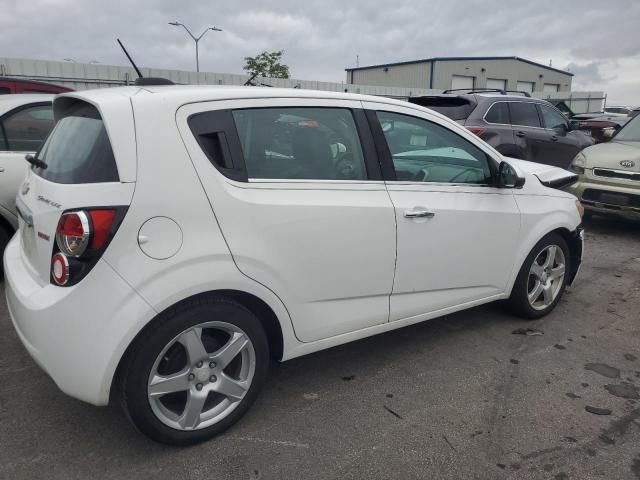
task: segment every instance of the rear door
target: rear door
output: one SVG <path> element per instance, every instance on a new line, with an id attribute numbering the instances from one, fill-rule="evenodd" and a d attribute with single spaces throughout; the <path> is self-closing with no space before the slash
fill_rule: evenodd
<path id="1" fill-rule="evenodd" d="M 508 103 L 499 101 L 494 103 L 489 107 L 484 115 L 482 120 L 477 123 L 481 126 L 485 126 L 479 123 L 483 121 L 486 125 L 486 130 L 481 133 L 480 137 L 501 153 L 507 156 L 517 155 L 517 151 L 514 147 L 516 142 L 515 141 L 514 130 L 511 124 Z"/>
<path id="2" fill-rule="evenodd" d="M 123 133 L 126 138 L 108 127 L 97 107 L 84 101 L 68 98 L 57 98 L 55 102 L 56 125 L 37 155 L 46 164 L 46 168 L 30 168 L 15 200 L 20 218 L 20 237 L 24 261 L 38 283 L 43 286 L 50 283 L 50 269 L 57 225 L 62 213 L 66 211 L 91 207 L 112 207 L 129 205 L 133 194 L 134 183 L 121 183 L 114 152 L 119 152 L 122 161 L 135 161 L 135 142 L 130 103 L 126 102 L 129 110 L 118 116 L 118 125 L 113 127 Z M 127 143 L 134 146 L 133 150 L 122 147 Z"/>
<path id="3" fill-rule="evenodd" d="M 15 198 L 19 187 L 27 172 L 28 164 L 25 159 L 25 155 L 29 153 L 33 154 L 38 150 L 53 127 L 53 115 L 51 102 L 42 102 L 23 106 L 12 110 L 0 118 L 0 206 L 15 214 Z"/>
<path id="4" fill-rule="evenodd" d="M 387 322 L 395 263 L 396 238 L 394 212 L 381 175 L 370 132 L 359 102 L 315 99 L 254 99 L 186 105 L 179 110 L 177 120 L 184 140 L 237 266 L 247 276 L 261 283 L 278 295 L 289 311 L 297 337 L 304 342 L 315 341 Z"/>
<path id="5" fill-rule="evenodd" d="M 535 102 L 519 101 L 508 102 L 513 129 L 515 142 L 519 147 L 520 151 L 524 153 L 524 159 L 541 163 L 552 164 L 554 156 L 550 149 L 553 134 L 544 128 L 536 107 Z"/>

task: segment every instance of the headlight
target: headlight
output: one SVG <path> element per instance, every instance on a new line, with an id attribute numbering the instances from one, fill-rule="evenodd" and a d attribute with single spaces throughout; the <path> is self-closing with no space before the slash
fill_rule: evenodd
<path id="1" fill-rule="evenodd" d="M 578 174 L 584 174 L 586 162 L 586 158 L 582 152 L 579 152 L 575 157 L 572 162 L 569 168 L 572 171 Z"/>
<path id="2" fill-rule="evenodd" d="M 584 207 L 579 200 L 575 200 L 575 205 L 581 218 L 583 218 L 584 214 Z"/>

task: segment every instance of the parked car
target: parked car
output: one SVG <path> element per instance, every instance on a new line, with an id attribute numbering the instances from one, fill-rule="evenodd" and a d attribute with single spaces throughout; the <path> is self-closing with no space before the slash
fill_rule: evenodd
<path id="1" fill-rule="evenodd" d="M 34 93 L 43 93 L 56 94 L 73 91 L 72 89 L 48 83 L 26 79 L 14 78 L 0 76 L 0 95 L 9 94 Z"/>
<path id="2" fill-rule="evenodd" d="M 461 124 L 488 143 L 505 156 L 566 168 L 577 153 L 584 148 L 593 144 L 593 140 L 583 132 L 573 130 L 566 117 L 549 102 L 520 95 L 512 95 L 505 92 L 480 91 L 474 92 L 469 93 L 414 97 L 410 98 L 409 102 L 429 108 L 445 115 Z"/>
<path id="3" fill-rule="evenodd" d="M 568 190 L 580 199 L 587 212 L 600 214 L 621 216 L 631 219 L 640 219 L 640 116 L 636 116 L 629 121 L 609 142 L 600 144 L 587 148 L 577 155 L 570 168 L 580 176 L 578 182 L 570 186 Z"/>
<path id="4" fill-rule="evenodd" d="M 604 109 L 604 113 L 613 114 L 618 114 L 626 116 L 630 114 L 633 109 L 632 107 L 626 106 L 606 106 Z"/>
<path id="5" fill-rule="evenodd" d="M 22 180 L 26 174 L 28 164 L 25 160 L 25 154 L 36 152 L 53 127 L 52 99 L 53 95 L 30 94 L 0 95 L 0 256 L 17 227 L 18 221 L 15 205 L 15 198 Z M 0 275 L 2 270 L 0 265 Z"/>
<path id="6" fill-rule="evenodd" d="M 570 171 L 506 158 L 459 124 L 420 106 L 384 98 L 304 90 L 147 85 L 65 94 L 54 99 L 55 125 L 17 196 L 20 230 L 5 249 L 6 295 L 13 324 L 28 351 L 65 393 L 98 406 L 119 398 L 136 427 L 156 441 L 186 445 L 209 438 L 232 425 L 245 413 L 265 382 L 270 357 L 281 361 L 503 298 L 524 318 L 538 318 L 552 311 L 580 266 L 582 248 L 581 207 L 572 194 L 553 188 L 576 178 Z"/>
<path id="7" fill-rule="evenodd" d="M 615 114 L 602 114 L 583 119 L 575 118 L 571 120 L 575 124 L 575 128 L 589 133 L 594 140 L 595 143 L 599 143 L 609 141 L 611 137 L 627 123 L 631 119 L 627 116 Z"/>

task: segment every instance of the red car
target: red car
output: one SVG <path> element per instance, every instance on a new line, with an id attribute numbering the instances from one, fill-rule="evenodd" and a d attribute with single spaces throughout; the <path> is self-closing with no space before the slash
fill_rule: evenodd
<path id="1" fill-rule="evenodd" d="M 48 93 L 55 94 L 73 91 L 72 89 L 52 84 L 25 79 L 21 79 L 5 77 L 0 77 L 0 94 L 27 93 Z"/>

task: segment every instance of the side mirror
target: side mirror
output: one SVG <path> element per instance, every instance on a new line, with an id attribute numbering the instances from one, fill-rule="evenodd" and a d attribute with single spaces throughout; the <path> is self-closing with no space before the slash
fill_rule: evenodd
<path id="1" fill-rule="evenodd" d="M 497 186 L 500 188 L 522 188 L 525 183 L 525 177 L 520 177 L 512 166 L 506 162 L 502 161 L 499 166 L 497 181 Z"/>
<path id="2" fill-rule="evenodd" d="M 615 132 L 615 128 L 613 127 L 607 127 L 602 130 L 602 134 L 603 138 L 608 140 L 612 138 L 614 136 Z"/>
<path id="3" fill-rule="evenodd" d="M 566 135 L 571 129 L 569 125 L 565 123 L 566 124 L 561 124 L 555 127 L 554 128 L 553 130 L 562 136 Z"/>

